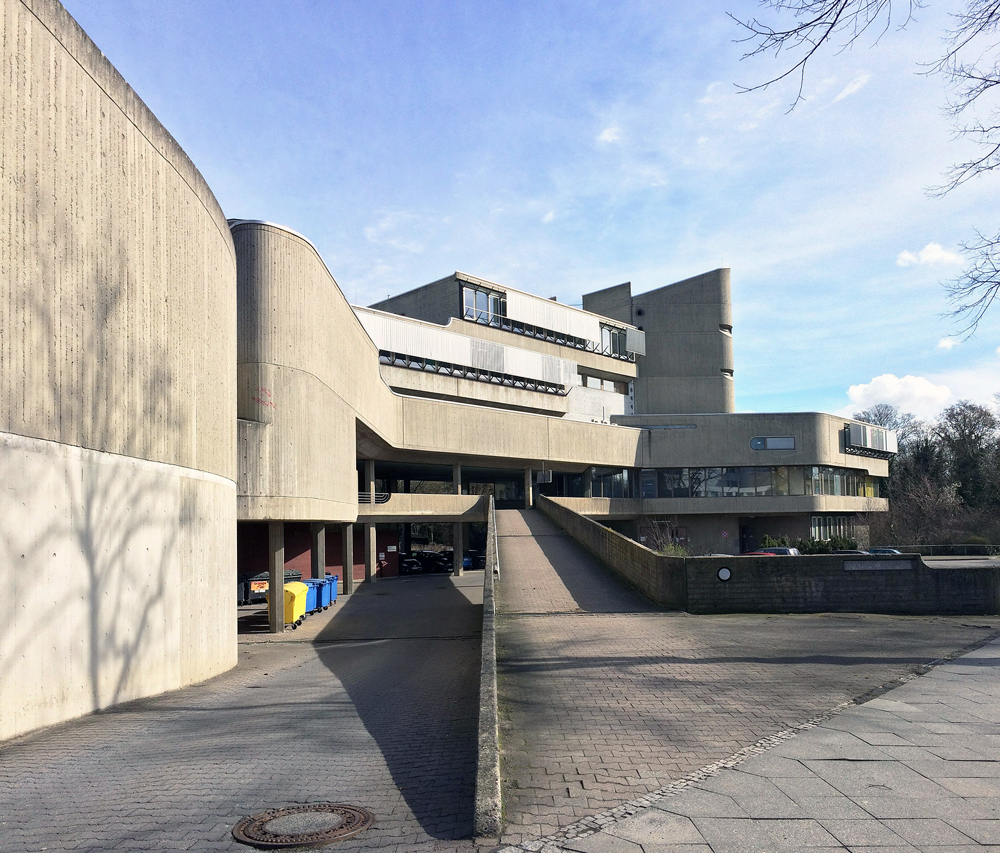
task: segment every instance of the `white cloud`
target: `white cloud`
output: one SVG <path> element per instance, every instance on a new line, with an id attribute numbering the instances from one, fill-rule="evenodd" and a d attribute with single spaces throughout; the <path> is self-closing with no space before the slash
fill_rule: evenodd
<path id="1" fill-rule="evenodd" d="M 937 349 L 950 350 L 959 345 L 961 342 L 951 337 L 940 338 L 937 344 Z"/>
<path id="2" fill-rule="evenodd" d="M 868 83 L 872 75 L 868 72 L 859 72 L 854 78 L 834 99 L 835 103 L 840 101 L 857 92 Z"/>
<path id="3" fill-rule="evenodd" d="M 395 249 L 415 254 L 421 254 L 425 248 L 425 244 L 408 236 L 397 236 L 394 232 L 401 230 L 411 233 L 415 230 L 421 229 L 423 224 L 416 215 L 401 210 L 383 215 L 376 225 L 364 227 L 365 238 L 372 243 L 390 246 Z"/>
<path id="4" fill-rule="evenodd" d="M 555 213 L 554 210 L 549 210 L 542 218 L 542 222 L 547 224 L 553 221 L 555 217 Z"/>
<path id="5" fill-rule="evenodd" d="M 607 143 L 618 142 L 621 138 L 621 128 L 615 126 L 611 126 L 604 129 L 598 137 L 598 142 Z"/>
<path id="6" fill-rule="evenodd" d="M 881 402 L 898 406 L 904 412 L 911 412 L 919 418 L 929 419 L 936 416 L 952 397 L 952 392 L 948 386 L 935 384 L 926 378 L 908 375 L 901 378 L 891 374 L 884 374 L 874 378 L 868 383 L 849 386 L 848 396 L 852 403 L 852 410 L 857 411 Z"/>
<path id="7" fill-rule="evenodd" d="M 918 252 L 903 251 L 897 257 L 896 264 L 900 266 L 955 264 L 960 264 L 962 260 L 961 255 L 945 250 L 939 243 L 931 242 Z"/>
<path id="8" fill-rule="evenodd" d="M 1000 347 L 998 347 L 996 351 L 996 354 L 999 358 L 1000 356 Z"/>

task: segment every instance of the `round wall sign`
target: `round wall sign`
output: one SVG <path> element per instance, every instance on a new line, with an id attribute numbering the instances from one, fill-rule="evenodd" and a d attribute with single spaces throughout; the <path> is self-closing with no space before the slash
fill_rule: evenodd
<path id="1" fill-rule="evenodd" d="M 727 567 L 721 567 L 718 571 L 718 578 L 722 581 L 728 581 L 731 577 L 731 570 Z"/>

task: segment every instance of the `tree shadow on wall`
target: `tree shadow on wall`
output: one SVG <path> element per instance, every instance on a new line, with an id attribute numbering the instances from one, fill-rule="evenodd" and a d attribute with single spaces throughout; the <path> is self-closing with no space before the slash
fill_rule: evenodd
<path id="1" fill-rule="evenodd" d="M 7 484 L 9 508 L 0 528 L 2 558 L 12 576 L 13 616 L 0 624 L 0 680 L 7 682 L 0 692 L 12 691 L 23 730 L 180 685 L 180 659 L 168 653 L 181 643 L 181 591 L 169 585 L 176 576 L 183 530 L 199 522 L 196 501 L 168 471 L 142 460 L 167 458 L 186 433 L 187 414 L 170 407 L 173 378 L 163 343 L 150 331 L 168 310 L 164 294 L 143 292 L 127 238 L 116 232 L 114 249 L 84 275 L 55 259 L 87 257 L 70 222 L 60 231 L 63 241 L 49 253 L 38 250 L 39 262 L 31 278 L 10 295 L 25 377 L 8 420 L 10 432 L 46 441 L 13 439 L 0 456 L 0 478 Z M 28 703 L 51 711 L 24 709 Z"/>

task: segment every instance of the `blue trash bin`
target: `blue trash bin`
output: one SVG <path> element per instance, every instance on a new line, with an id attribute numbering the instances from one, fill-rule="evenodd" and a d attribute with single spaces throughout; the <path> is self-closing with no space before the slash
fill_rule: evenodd
<path id="1" fill-rule="evenodd" d="M 315 612 L 318 608 L 317 603 L 318 598 L 317 587 L 325 582 L 314 579 L 304 579 L 302 582 L 306 584 L 307 588 L 306 609 L 306 614 Z"/>
<path id="2" fill-rule="evenodd" d="M 317 583 L 317 607 L 324 610 L 328 609 L 331 603 L 331 595 L 329 578 L 325 578 Z"/>
<path id="3" fill-rule="evenodd" d="M 339 575 L 327 575 L 327 580 L 330 586 L 330 601 L 331 605 L 336 603 L 338 594 Z"/>

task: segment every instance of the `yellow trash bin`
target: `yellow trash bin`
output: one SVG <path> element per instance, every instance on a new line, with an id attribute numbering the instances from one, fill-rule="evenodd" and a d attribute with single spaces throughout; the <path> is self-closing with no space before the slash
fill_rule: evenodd
<path id="1" fill-rule="evenodd" d="M 303 619 L 305 612 L 308 586 L 301 582 L 293 581 L 284 584 L 284 623 L 297 626 Z M 268 604 L 270 607 L 270 591 L 268 591 Z"/>

